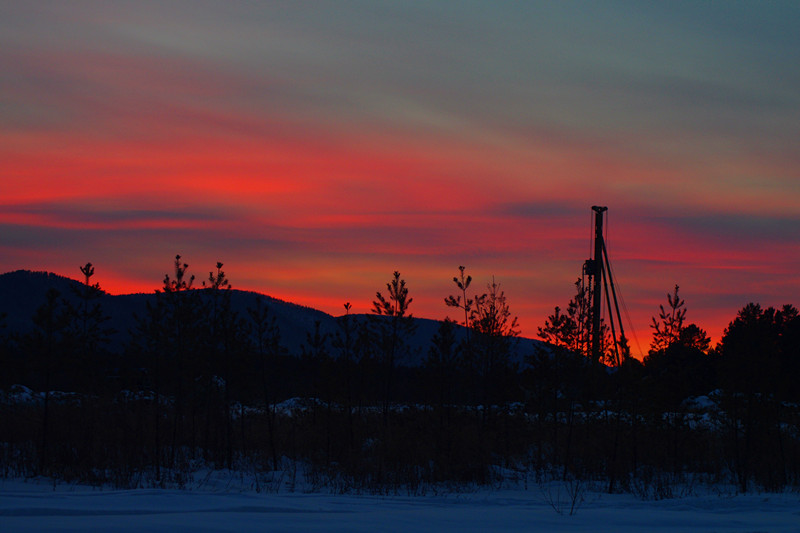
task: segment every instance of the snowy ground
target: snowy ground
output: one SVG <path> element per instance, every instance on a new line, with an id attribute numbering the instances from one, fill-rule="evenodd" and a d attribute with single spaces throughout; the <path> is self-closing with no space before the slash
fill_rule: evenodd
<path id="1" fill-rule="evenodd" d="M 552 486 L 440 496 L 404 497 L 349 496 L 299 493 L 281 494 L 213 490 L 209 487 L 184 491 L 143 489 L 127 491 L 103 490 L 62 485 L 55 487 L 42 483 L 0 480 L 0 532 L 171 532 L 371 532 L 545 532 L 579 531 L 584 532 L 800 532 L 800 494 L 729 496 L 711 494 L 646 503 L 630 495 L 611 495 L 589 492 L 575 514 L 569 517 L 569 498 Z M 564 504 L 562 515 L 556 512 L 551 504 Z"/>

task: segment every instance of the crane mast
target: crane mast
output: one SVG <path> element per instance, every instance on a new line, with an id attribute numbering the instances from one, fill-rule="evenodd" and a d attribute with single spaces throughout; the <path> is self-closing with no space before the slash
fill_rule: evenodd
<path id="1" fill-rule="evenodd" d="M 620 346 L 624 334 L 614 282 L 610 269 L 610 264 L 603 234 L 603 223 L 604 215 L 609 209 L 604 206 L 591 206 L 594 213 L 594 257 L 587 260 L 584 264 L 583 270 L 590 280 L 589 284 L 592 288 L 591 299 L 591 328 L 589 332 L 589 341 L 592 361 L 598 362 L 601 358 L 603 349 L 602 343 L 603 327 L 601 319 L 603 286 L 605 289 L 605 296 L 607 305 L 609 322 L 611 329 L 615 359 L 617 365 L 621 363 Z M 615 326 L 619 326 L 620 334 L 618 339 Z M 627 355 L 623 353 L 623 357 Z"/>
<path id="2" fill-rule="evenodd" d="M 593 280 L 592 303 L 591 355 L 594 361 L 599 360 L 601 349 L 601 313 L 602 309 L 601 290 L 601 280 L 604 271 L 602 258 L 603 244 L 603 214 L 607 211 L 607 207 L 595 206 L 591 206 L 595 214 L 594 257 L 592 260 L 590 274 Z"/>

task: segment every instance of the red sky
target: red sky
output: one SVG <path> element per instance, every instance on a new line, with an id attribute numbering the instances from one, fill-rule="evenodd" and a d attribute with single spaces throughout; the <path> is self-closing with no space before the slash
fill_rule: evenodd
<path id="1" fill-rule="evenodd" d="M 48 270 L 78 278 L 78 266 L 92 260 L 101 286 L 112 292 L 155 290 L 178 252 L 201 279 L 220 260 L 233 284 L 338 314 L 346 300 L 362 313 L 397 269 L 409 283 L 415 315 L 442 319 L 458 265 L 466 265 L 478 288 L 497 278 L 526 336 L 533 336 L 555 305 L 565 306 L 590 249 L 591 205 L 608 205 L 608 250 L 641 348 L 647 351 L 650 319 L 677 282 L 687 303 L 689 317 L 717 340 L 740 307 L 753 300 L 764 305 L 800 304 L 800 78 L 797 4 L 570 3 L 517 5 L 428 3 L 319 2 L 313 10 L 290 4 L 81 1 L 69 3 L 7 3 L 0 7 L 0 270 Z"/>

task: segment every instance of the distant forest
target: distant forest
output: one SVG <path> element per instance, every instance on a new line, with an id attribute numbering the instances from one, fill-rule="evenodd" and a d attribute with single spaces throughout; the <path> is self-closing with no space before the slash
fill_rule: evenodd
<path id="1" fill-rule="evenodd" d="M 171 270 L 137 313 L 122 341 L 101 301 L 104 294 L 90 262 L 80 268 L 84 281 L 69 285 L 70 295 L 50 288 L 22 329 L 6 327 L 12 316 L 0 316 L 0 476 L 33 477 L 120 487 L 181 487 L 198 468 L 228 469 L 250 475 L 259 491 L 300 475 L 315 488 L 340 492 L 423 493 L 429 490 L 458 490 L 525 479 L 599 482 L 610 492 L 628 491 L 646 498 L 670 498 L 694 483 L 729 484 L 739 491 L 800 489 L 800 316 L 792 304 L 776 309 L 749 303 L 734 316 L 715 347 L 702 327 L 687 322 L 687 307 L 675 285 L 652 318 L 653 341 L 643 362 L 630 357 L 625 339 L 617 351 L 604 324 L 601 355 L 590 356 L 588 333 L 592 323 L 591 290 L 577 282 L 575 298 L 543 319 L 538 331 L 542 343 L 526 344 L 521 358 L 517 322 L 505 293 L 495 281 L 477 292 L 464 266 L 443 283 L 443 303 L 453 312 L 423 344 L 415 333 L 421 322 L 412 315 L 413 297 L 399 271 L 376 294 L 371 315 L 354 315 L 348 302 L 330 330 L 315 322 L 296 349 L 286 347 L 287 326 L 279 327 L 279 314 L 268 300 L 253 298 L 253 306 L 238 310 L 232 303 L 232 289 L 221 262 L 199 283 L 178 255 Z"/>

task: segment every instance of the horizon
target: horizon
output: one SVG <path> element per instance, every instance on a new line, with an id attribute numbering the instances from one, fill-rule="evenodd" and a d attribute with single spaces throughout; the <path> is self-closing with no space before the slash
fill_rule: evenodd
<path id="1" fill-rule="evenodd" d="M 251 292 L 282 301 L 286 303 L 309 308 L 323 312 L 333 317 L 339 317 L 344 315 L 344 312 L 330 309 L 326 309 L 321 306 L 294 300 L 254 288 L 248 288 L 235 286 L 231 281 L 231 289 L 246 292 Z M 147 289 L 131 288 L 126 289 L 112 290 L 100 283 L 97 278 L 93 276 L 92 282 L 100 284 L 100 289 L 107 294 L 111 296 L 121 296 L 133 294 L 153 294 L 163 289 L 163 278 L 161 283 L 156 286 Z M 80 284 L 85 283 L 79 277 L 65 273 L 60 273 L 45 269 L 30 269 L 22 268 L 0 273 L 0 275 L 12 274 L 16 272 L 25 272 L 59 276 Z M 639 342 L 641 346 L 641 354 L 633 341 L 629 341 L 634 345 L 630 348 L 633 356 L 641 361 L 647 354 L 652 339 L 652 335 L 648 330 L 647 342 L 646 346 L 642 340 L 641 334 L 639 337 Z M 360 305 L 354 305 L 351 309 L 350 314 L 357 315 L 365 315 L 372 314 L 372 306 L 373 298 Z M 187 275 L 196 277 L 190 289 L 194 290 L 200 290 L 209 288 L 203 285 L 204 279 L 190 269 L 187 270 Z M 410 309 L 411 316 L 417 318 L 438 321 L 450 318 L 458 322 L 458 316 L 441 316 L 437 317 L 433 316 L 421 315 Z M 531 334 L 521 331 L 518 337 L 539 340 L 543 340 L 536 334 Z M 719 342 L 720 338 L 716 338 L 709 333 L 712 342 L 711 347 L 715 346 Z M 739 308 L 730 317 L 725 327 L 736 318 Z M 704 326 L 695 322 L 687 321 L 685 325 L 696 324 L 708 333 Z M 230 281 L 226 268 L 223 263 L 223 271 L 226 277 Z M 781 306 L 776 306 L 762 305 L 762 308 L 773 307 L 777 309 Z M 165 272 L 172 280 L 174 272 Z M 603 317 L 607 312 L 603 303 Z M 653 313 L 652 317 L 657 319 L 657 313 Z M 410 297 L 415 298 L 414 293 L 409 293 Z M 566 305 L 559 305 L 563 311 Z M 622 325 L 627 328 L 630 325 L 626 323 Z M 344 301 L 339 307 L 343 310 Z M 386 293 L 385 289 L 379 292 Z M 541 324 L 538 325 L 544 325 L 544 318 Z M 791 304 L 797 306 L 792 302 L 786 302 Z M 348 300 L 347 303 L 354 303 Z M 516 316 L 513 312 L 511 316 Z"/>
<path id="2" fill-rule="evenodd" d="M 76 279 L 79 266 L 91 261 L 97 268 L 96 280 L 110 294 L 156 290 L 178 252 L 200 281 L 221 260 L 234 288 L 258 292 L 339 316 L 346 301 L 365 314 L 396 269 L 408 283 L 414 316 L 436 319 L 455 314 L 443 304 L 459 265 L 465 265 L 477 293 L 496 277 L 525 336 L 533 338 L 555 306 L 566 307 L 590 250 L 591 205 L 608 205 L 608 253 L 643 356 L 650 345 L 650 320 L 676 284 L 686 302 L 687 322 L 699 325 L 717 343 L 729 322 L 750 301 L 766 307 L 800 303 L 800 158 L 800 77 L 795 63 L 800 54 L 800 5 L 793 2 L 714 4 L 641 2 L 493 4 L 325 2 L 307 6 L 244 3 L 78 1 L 67 4 L 0 4 L 0 160 L 3 170 L 0 200 L 0 270 L 41 269 Z"/>

